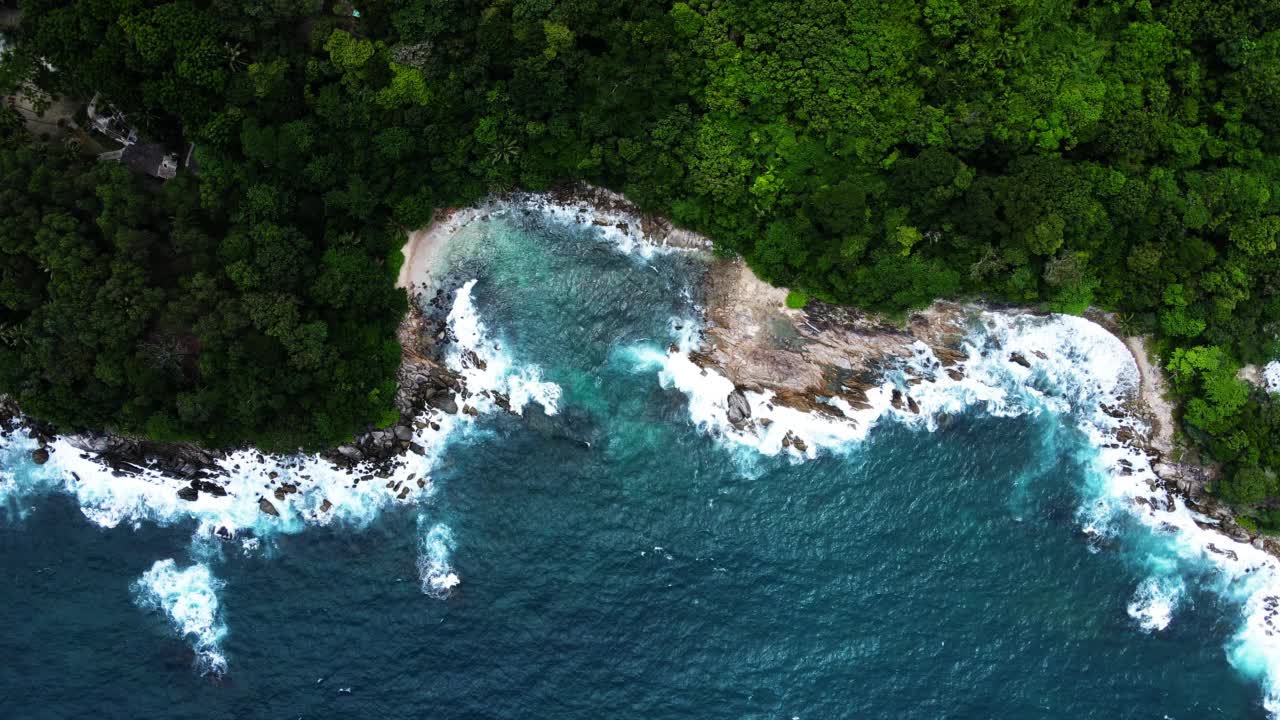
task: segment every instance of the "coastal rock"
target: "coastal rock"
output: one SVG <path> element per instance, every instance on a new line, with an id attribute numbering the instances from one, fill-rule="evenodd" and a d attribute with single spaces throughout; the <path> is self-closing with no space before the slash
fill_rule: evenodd
<path id="1" fill-rule="evenodd" d="M 327 513 L 332 509 L 333 505 L 328 499 L 324 499 L 319 509 L 321 513 Z"/>
<path id="2" fill-rule="evenodd" d="M 275 517 L 279 517 L 279 513 L 273 504 L 265 497 L 259 499 L 259 508 L 262 513 Z"/>
<path id="3" fill-rule="evenodd" d="M 807 444 L 799 437 L 788 431 L 781 442 L 782 448 L 793 448 L 799 452 L 803 453 L 807 451 Z"/>
<path id="4" fill-rule="evenodd" d="M 1234 550 L 1228 549 L 1221 549 L 1212 543 L 1207 544 L 1207 550 L 1213 553 L 1221 555 L 1233 561 L 1238 560 L 1238 555 Z"/>
<path id="5" fill-rule="evenodd" d="M 400 425 L 395 427 L 394 432 L 394 436 L 401 441 L 410 441 L 413 437 L 413 430 L 407 426 Z"/>
<path id="6" fill-rule="evenodd" d="M 48 462 L 50 457 L 48 449 L 42 447 L 37 449 L 32 452 L 31 457 L 33 462 L 38 465 L 43 465 Z"/>
<path id="7" fill-rule="evenodd" d="M 736 389 L 727 396 L 728 415 L 728 419 L 730 423 L 736 426 L 740 425 L 751 417 L 751 410 L 748 401 L 741 389 Z"/>
<path id="8" fill-rule="evenodd" d="M 1009 361 L 1029 369 L 1032 365 L 1025 356 L 1017 352 L 1012 352 L 1009 356 Z"/>
<path id="9" fill-rule="evenodd" d="M 222 486 L 216 483 L 206 480 L 196 479 L 191 481 L 190 487 L 197 491 L 220 497 L 228 495 L 226 489 Z"/>
<path id="10" fill-rule="evenodd" d="M 68 437 L 69 444 L 77 449 L 101 455 L 118 450 L 127 443 L 123 439 L 115 437 L 105 434 L 81 434 Z"/>
<path id="11" fill-rule="evenodd" d="M 189 502 L 198 500 L 199 492 L 196 488 L 189 486 L 178 489 L 177 494 L 178 498 Z"/>
<path id="12" fill-rule="evenodd" d="M 296 493 L 298 489 L 296 485 L 289 483 L 282 483 L 274 492 L 275 499 L 283 502 L 288 494 Z"/>
<path id="13" fill-rule="evenodd" d="M 428 404 L 432 407 L 449 414 L 457 414 L 458 408 L 455 398 L 452 394 L 441 394 L 435 396 L 428 400 Z"/>
<path id="14" fill-rule="evenodd" d="M 1224 533 L 1229 537 L 1237 542 L 1248 543 L 1252 540 L 1252 535 L 1246 530 L 1238 525 L 1232 525 L 1224 528 Z"/>

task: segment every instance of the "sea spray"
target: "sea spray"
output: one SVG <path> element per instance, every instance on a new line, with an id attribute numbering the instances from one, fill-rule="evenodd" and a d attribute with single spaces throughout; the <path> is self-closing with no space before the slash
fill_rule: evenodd
<path id="1" fill-rule="evenodd" d="M 516 365 L 509 354 L 502 350 L 498 342 L 492 338 L 473 301 L 472 292 L 478 281 L 472 278 L 456 291 L 455 300 L 447 319 L 448 326 L 456 341 L 450 345 L 445 358 L 448 366 L 463 376 L 467 389 L 473 394 L 471 398 L 458 398 L 459 402 L 472 402 L 482 411 L 492 411 L 496 394 L 506 397 L 510 411 L 521 415 L 528 402 L 537 402 L 549 416 L 557 413 L 561 390 L 557 384 L 542 380 L 541 369 L 535 365 Z"/>
<path id="2" fill-rule="evenodd" d="M 221 643 L 227 632 L 219 597 L 223 582 L 215 578 L 207 565 L 195 564 L 180 570 L 173 559 L 158 560 L 132 584 L 136 604 L 143 608 L 157 610 L 164 613 L 174 631 L 189 643 L 195 653 L 195 668 L 202 674 L 223 675 L 227 669 L 227 661 L 221 648 Z"/>
<path id="3" fill-rule="evenodd" d="M 56 467 L 34 464 L 30 459 L 33 452 L 41 446 L 27 427 L 18 427 L 0 434 L 0 505 L 10 520 L 19 520 L 25 517 L 31 508 L 27 504 L 32 498 L 49 492 L 61 486 L 61 477 Z"/>
<path id="4" fill-rule="evenodd" d="M 644 224 L 638 215 L 621 209 L 615 210 L 574 202 L 557 201 L 544 195 L 516 195 L 514 206 L 527 211 L 535 212 L 547 220 L 563 225 L 587 228 L 594 238 L 608 242 L 619 253 L 646 261 L 668 254 L 693 250 L 710 250 L 710 241 L 686 231 L 672 229 L 671 236 L 679 236 L 685 241 L 680 244 L 669 244 L 666 238 L 650 238 L 644 231 Z M 622 197 L 597 188 L 596 193 L 603 193 L 618 202 Z"/>
<path id="5" fill-rule="evenodd" d="M 1262 371 L 1262 376 L 1265 388 L 1269 392 L 1273 393 L 1280 392 L 1280 361 L 1271 361 L 1266 364 Z"/>
<path id="6" fill-rule="evenodd" d="M 1152 573 L 1138 585 L 1131 600 L 1126 609 L 1128 614 L 1138 625 L 1141 630 L 1148 633 L 1165 630 L 1169 625 L 1186 592 L 1185 582 L 1174 565 L 1165 558 L 1151 557 Z"/>
<path id="7" fill-rule="evenodd" d="M 691 423 L 732 445 L 747 446 L 769 456 L 785 450 L 795 459 L 804 460 L 821 451 L 840 453 L 862 440 L 871 427 L 887 418 L 933 432 L 939 429 L 939 417 L 973 408 L 1002 417 L 1048 412 L 1071 419 L 1092 445 L 1090 480 L 1075 518 L 1086 533 L 1099 538 L 1116 538 L 1133 518 L 1140 519 L 1147 537 L 1154 538 L 1161 570 L 1139 584 L 1125 609 L 1144 633 L 1167 629 L 1183 603 L 1186 582 L 1181 573 L 1209 570 L 1216 574 L 1215 589 L 1242 610 L 1242 625 L 1226 651 L 1233 666 L 1264 684 L 1267 711 L 1280 718 L 1280 562 L 1264 552 L 1208 528 L 1214 524 L 1162 490 L 1147 454 L 1127 439 L 1147 431 L 1141 419 L 1117 410 L 1133 400 L 1138 388 L 1138 367 L 1125 345 L 1107 330 L 1084 318 L 980 312 L 964 342 L 965 358 L 949 374 L 922 342 L 911 347 L 911 357 L 885 373 L 879 385 L 867 390 L 867 408 L 855 409 L 835 398 L 818 398 L 840 410 L 839 416 L 794 410 L 773 404 L 769 392 L 746 392 L 753 420 L 739 428 L 729 422 L 727 397 L 735 389 L 729 378 L 693 362 L 688 351 L 697 348 L 686 336 L 665 352 L 650 346 L 628 348 L 637 371 L 656 372 L 661 385 L 678 389 L 688 397 Z M 914 399 L 918 412 L 894 406 L 889 400 L 895 389 Z M 804 440 L 799 450 L 793 438 Z"/>
<path id="8" fill-rule="evenodd" d="M 451 556 L 455 548 L 455 544 L 452 531 L 445 523 L 433 523 L 424 515 L 418 515 L 419 541 L 419 553 L 417 564 L 422 592 L 429 596 L 442 599 L 447 598 L 451 592 L 461 581 L 450 565 Z"/>
<path id="9" fill-rule="evenodd" d="M 494 394 L 509 396 L 511 411 L 520 412 L 530 401 L 540 404 L 548 414 L 555 414 L 560 391 L 558 385 L 541 380 L 539 368 L 519 365 L 491 339 L 470 296 L 473 280 L 459 289 L 447 322 L 454 340 L 447 349 L 447 363 L 463 376 L 470 397 L 457 396 L 459 408 L 469 402 L 476 410 L 475 415 L 430 409 L 420 418 L 412 439 L 422 451 L 398 457 L 389 472 L 371 466 L 339 467 L 318 455 L 264 455 L 251 450 L 235 451 L 215 461 L 224 495 L 201 492 L 194 501 L 181 498 L 177 493 L 190 482 L 147 467 L 134 474 L 117 473 L 63 437 L 53 440 L 48 465 L 16 471 L 8 470 L 0 483 L 0 497 L 17 498 L 54 490 L 72 495 L 87 519 L 104 528 L 148 522 L 164 525 L 195 519 L 199 534 L 228 538 L 243 533 L 258 537 L 300 532 L 310 525 L 342 524 L 364 528 L 389 506 L 417 504 L 430 499 L 436 490 L 429 476 L 450 443 L 470 432 L 478 415 L 495 411 Z M 25 467 L 15 459 L 37 446 L 28 434 L 19 428 L 0 442 L 5 468 Z M 276 514 L 264 513 L 265 501 Z"/>

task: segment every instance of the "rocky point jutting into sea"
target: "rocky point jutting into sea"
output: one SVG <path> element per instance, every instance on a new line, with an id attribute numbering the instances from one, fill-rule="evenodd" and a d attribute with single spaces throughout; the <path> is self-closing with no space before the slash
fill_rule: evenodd
<path id="1" fill-rule="evenodd" d="M 501 685 L 522 668 L 555 673 L 552 687 L 610 665 L 580 648 L 600 646 L 631 663 L 625 673 L 662 681 L 625 685 L 631 693 L 701 672 L 699 684 L 739 685 L 734 668 L 764 668 L 772 687 L 812 688 L 806 714 L 836 716 L 828 678 L 855 672 L 851 696 L 872 703 L 866 717 L 910 716 L 871 696 L 861 678 L 899 678 L 936 707 L 957 688 L 1015 689 L 1027 709 L 1062 685 L 1065 671 L 1110 709 L 1186 675 L 1243 683 L 1221 660 L 1262 681 L 1267 704 L 1278 698 L 1280 571 L 1267 540 L 1246 535 L 1204 493 L 1205 470 L 1176 464 L 1172 415 L 1159 390 L 1161 374 L 1136 339 L 1118 337 L 1100 312 L 1086 319 L 976 303 L 939 302 L 899 321 L 813 301 L 799 310 L 736 259 L 717 257 L 705 239 L 639 212 L 618 195 L 587 188 L 550 194 L 514 194 L 450 213 L 410 236 L 399 281 L 415 298 L 403 325 L 398 421 L 320 455 L 270 455 L 246 448 L 216 452 L 97 434 L 65 438 L 13 414 L 0 445 L 0 500 L 12 513 L 95 546 L 134 536 L 140 558 L 102 587 L 134 597 L 119 626 L 160 619 L 191 653 L 199 674 L 232 675 L 247 688 L 285 665 L 262 638 L 278 632 L 309 633 L 316 617 L 359 615 L 363 624 L 319 623 L 309 666 L 373 667 L 365 687 L 396 685 L 379 662 L 353 652 L 385 652 L 433 699 L 451 685 L 416 682 L 431 657 L 443 658 L 431 677 L 465 676 L 467 688 L 493 666 Z M 328 685 L 283 672 L 268 693 L 302 703 Z M 1135 673 L 1085 672 L 1112 656 L 1117 641 Z M 353 643 L 347 634 L 368 627 L 387 643 Z M 751 714 L 734 704 L 735 689 L 719 699 L 727 717 Z M 567 639 L 576 650 L 545 658 L 545 645 Z M 1200 706 L 1184 698 L 1159 706 L 1172 715 Z M 531 654 L 497 659 L 487 649 L 527 647 Z M 295 592 L 295 583 L 315 571 L 311 590 Z M 40 494 L 60 494 L 66 501 L 36 505 Z M 1174 646 L 1177 663 L 1157 665 Z M 955 670 L 939 684 L 936 667 Z"/>
<path id="2" fill-rule="evenodd" d="M 721 400 L 732 432 L 766 436 L 774 420 L 767 416 L 776 406 L 850 425 L 871 425 L 887 405 L 897 412 L 922 414 L 919 391 L 939 382 L 964 383 L 973 360 L 973 331 L 984 319 L 1044 316 L 1031 309 L 940 301 L 898 322 L 855 309 L 812 300 L 801 310 L 786 307 L 786 290 L 761 281 L 740 258 L 711 257 L 709 252 L 702 290 L 704 325 L 685 350 L 693 365 L 728 380 L 733 389 Z M 426 477 L 396 478 L 406 456 L 428 454 L 419 432 L 440 432 L 443 417 L 478 415 L 477 399 L 510 413 L 510 397 L 498 387 L 468 388 L 466 370 L 485 372 L 488 361 L 473 347 L 458 347 L 448 318 L 453 291 L 463 279 L 433 277 L 434 264 L 458 229 L 508 207 L 547 214 L 563 221 L 597 226 L 624 249 L 710 251 L 710 240 L 641 211 L 620 195 L 600 188 L 581 186 L 540 194 L 499 196 L 476 208 L 442 211 L 433 226 L 410 234 L 398 284 L 412 294 L 411 308 L 397 333 L 403 353 L 395 403 L 401 418 L 391 427 L 367 429 L 351 441 L 320 455 L 318 459 L 359 482 L 385 481 L 395 500 L 409 501 L 414 487 L 425 489 Z M 1155 470 L 1148 484 L 1155 496 L 1133 498 L 1137 504 L 1154 503 L 1171 509 L 1176 496 L 1201 515 L 1196 523 L 1277 556 L 1280 543 L 1245 529 L 1205 489 L 1215 469 L 1174 460 L 1174 410 L 1166 399 L 1161 368 L 1147 358 L 1143 337 L 1122 337 L 1108 314 L 1096 312 L 1089 317 L 1127 343 L 1140 380 L 1100 409 L 1117 421 L 1104 440 L 1109 446 L 1131 448 Z M 185 501 L 243 491 L 224 482 L 230 472 L 255 461 L 265 467 L 267 458 L 253 449 L 214 450 L 187 443 L 160 443 L 101 431 L 58 437 L 50 426 L 25 418 L 9 401 L 1 401 L 0 415 L 5 433 L 26 429 L 39 445 L 32 452 L 35 462 L 46 463 L 54 452 L 76 452 L 80 459 L 109 467 L 114 475 L 139 477 L 174 486 L 174 496 Z M 278 516 L 277 502 L 298 491 L 297 483 L 281 481 L 275 470 L 263 470 L 259 507 L 264 514 Z M 983 356 L 1000 352 L 1008 363 L 1032 372 L 1050 358 L 1043 349 L 1028 353 L 991 346 L 977 351 Z M 778 440 L 782 447 L 804 454 L 811 451 L 804 433 L 788 427 Z M 907 380 L 899 388 L 885 385 L 886 371 L 904 371 Z M 941 410 L 928 422 L 945 427 L 949 414 Z M 449 347 L 459 349 L 452 367 L 444 357 Z M 327 513 L 333 502 L 324 497 L 318 506 Z M 1132 472 L 1132 459 L 1120 471 Z"/>

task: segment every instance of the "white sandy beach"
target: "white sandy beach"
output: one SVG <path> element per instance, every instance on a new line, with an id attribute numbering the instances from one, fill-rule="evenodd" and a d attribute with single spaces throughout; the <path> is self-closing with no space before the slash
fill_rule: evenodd
<path id="1" fill-rule="evenodd" d="M 479 209 L 470 208 L 463 210 L 449 209 L 438 211 L 437 216 L 428 227 L 410 232 L 402 252 L 405 259 L 398 276 L 396 287 L 405 289 L 411 293 L 429 287 L 431 279 L 450 240 L 461 228 L 476 220 L 481 214 Z"/>

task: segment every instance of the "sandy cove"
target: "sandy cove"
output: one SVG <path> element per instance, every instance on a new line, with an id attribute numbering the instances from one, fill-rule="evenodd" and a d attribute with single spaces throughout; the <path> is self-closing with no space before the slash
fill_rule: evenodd
<path id="1" fill-rule="evenodd" d="M 953 381 L 962 378 L 965 353 L 961 348 L 974 314 L 989 307 L 939 302 L 909 316 L 904 324 L 855 309 L 811 301 L 802 311 L 785 307 L 786 291 L 763 282 L 739 259 L 710 257 L 702 289 L 706 320 L 700 348 L 689 355 L 696 364 L 726 376 L 738 390 L 770 391 L 774 403 L 799 410 L 841 417 L 828 398 L 839 398 L 855 409 L 867 407 L 867 391 L 880 384 L 886 369 L 904 366 L 917 342 L 927 346 Z M 412 303 L 398 334 L 403 351 L 396 402 L 402 420 L 387 432 L 372 428 L 325 456 L 342 465 L 386 462 L 403 453 L 420 451 L 407 438 L 424 412 L 456 413 L 455 392 L 467 397 L 458 375 L 441 363 L 441 349 L 448 341 L 444 320 L 449 305 L 440 271 L 448 246 L 461 229 L 496 212 L 519 210 L 549 214 L 567 222 L 599 227 L 605 234 L 658 248 L 709 250 L 711 241 L 641 211 L 621 196 L 599 188 L 579 187 L 543 194 L 509 194 L 470 209 L 440 211 L 432 225 L 408 234 L 397 285 L 410 293 Z M 1149 358 L 1145 338 L 1124 336 L 1106 313 L 1091 313 L 1092 319 L 1121 339 L 1132 354 L 1142 380 L 1124 411 L 1141 422 L 1115 442 L 1144 449 L 1168 494 L 1180 496 L 1217 531 L 1280 555 L 1280 544 L 1239 528 L 1230 511 L 1204 490 L 1214 476 L 1213 469 L 1176 461 L 1175 407 L 1168 399 L 1163 369 Z M 133 473 L 143 464 L 173 477 L 193 477 L 193 489 L 217 493 L 208 484 L 220 482 L 212 462 L 225 453 L 210 453 L 194 446 L 145 442 L 98 432 L 77 438 L 81 447 L 122 472 Z M 894 392 L 893 405 L 900 410 L 917 411 L 909 387 L 905 393 Z M 16 409 L 0 404 L 0 419 L 20 420 Z M 1029 367 L 1029 358 L 1008 358 Z M 1012 314 L 1029 312 L 1022 308 L 1007 308 Z M 49 431 L 39 433 L 45 446 Z M 911 377 L 912 385 L 926 380 Z"/>
<path id="2" fill-rule="evenodd" d="M 507 193 L 493 196 L 475 207 L 462 209 L 448 208 L 439 210 L 428 227 L 409 232 L 402 252 L 404 259 L 395 284 L 412 295 L 438 287 L 441 262 L 451 241 L 462 229 L 475 222 L 487 222 L 492 215 L 513 210 L 542 213 L 569 222 L 597 227 L 608 234 L 657 249 L 711 251 L 713 243 L 703 236 L 675 226 L 665 218 L 647 213 L 618 193 L 594 186 L 576 185 L 542 193 Z"/>
<path id="3" fill-rule="evenodd" d="M 914 342 L 926 344 L 953 377 L 964 354 L 960 346 L 968 331 L 968 316 L 983 310 L 1044 314 L 1027 308 L 1001 308 L 941 301 L 909 315 L 904 325 L 875 314 L 815 301 L 800 310 L 786 307 L 787 289 L 766 284 L 739 258 L 711 258 L 703 285 L 706 324 L 701 348 L 692 355 L 696 363 L 725 375 L 740 389 L 773 391 L 777 403 L 803 410 L 832 414 L 836 410 L 818 398 L 840 397 L 855 407 L 865 406 L 865 389 L 877 383 L 885 370 L 911 357 Z M 577 185 L 545 193 L 514 193 L 497 196 L 474 208 L 440 210 L 430 226 L 408 233 L 397 285 L 416 297 L 415 310 L 423 304 L 424 293 L 439 286 L 439 266 L 451 240 L 468 224 L 487 221 L 492 214 L 513 208 L 555 215 L 561 219 L 622 234 L 651 246 L 707 251 L 713 247 L 710 239 L 672 225 L 667 219 L 645 213 L 621 195 L 595 186 Z M 1091 312 L 1089 317 L 1126 343 L 1142 379 L 1128 409 L 1150 428 L 1140 442 L 1171 475 L 1188 475 L 1190 468 L 1170 463 L 1175 451 L 1175 408 L 1169 399 L 1163 370 L 1148 358 L 1146 338 L 1124 336 L 1107 313 Z"/>
<path id="4" fill-rule="evenodd" d="M 838 398 L 856 410 L 867 406 L 867 391 L 880 384 L 887 369 L 904 366 L 919 342 L 929 349 L 952 380 L 963 379 L 965 351 L 960 347 L 971 329 L 971 319 L 979 312 L 1043 315 L 1048 313 L 1030 308 L 940 301 L 909 315 L 904 324 L 849 307 L 811 302 L 803 309 L 786 308 L 787 291 L 760 280 L 740 258 L 710 257 L 702 289 L 705 318 L 701 347 L 689 354 L 694 363 L 729 378 L 736 389 L 728 401 L 732 416 L 741 414 L 743 391 L 772 392 L 772 403 L 803 411 L 842 417 L 829 399 Z M 1196 463 L 1197 453 L 1181 446 L 1176 427 L 1177 410 L 1170 398 L 1164 368 L 1150 357 L 1148 338 L 1125 335 L 1109 313 L 1092 310 L 1086 316 L 1123 342 L 1138 369 L 1139 383 L 1121 408 L 1105 408 L 1106 412 L 1126 417 L 1111 444 L 1137 448 L 1147 455 L 1159 481 L 1151 490 L 1164 493 L 1167 506 L 1178 496 L 1201 517 L 1197 524 L 1280 557 L 1280 542 L 1239 527 L 1230 509 L 1206 491 L 1219 470 Z M 711 249 L 708 238 L 674 227 L 667 219 L 645 214 L 619 194 L 589 186 L 577 186 L 543 194 L 513 194 L 493 199 L 489 208 L 505 203 L 627 236 L 656 248 Z M 484 210 L 442 214 L 439 222 L 412 237 L 407 252 L 410 282 L 430 280 L 430 262 L 450 235 L 467 222 L 485 218 Z M 894 409 L 916 412 L 909 390 L 893 394 Z M 1028 367 L 1037 360 L 1013 354 L 1007 360 Z M 913 376 L 910 385 L 927 381 Z"/>

